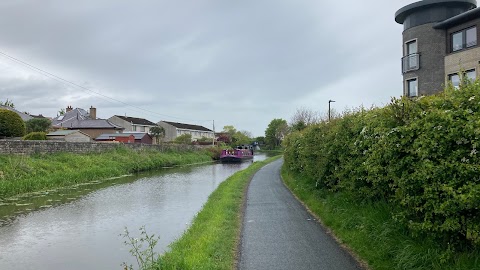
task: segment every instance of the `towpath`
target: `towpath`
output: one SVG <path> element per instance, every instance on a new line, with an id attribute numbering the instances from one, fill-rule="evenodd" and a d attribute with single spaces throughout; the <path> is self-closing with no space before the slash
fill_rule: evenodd
<path id="1" fill-rule="evenodd" d="M 348 270 L 361 268 L 351 256 L 339 246 L 336 242 L 303 206 L 293 196 L 283 184 L 280 177 L 280 169 L 284 159 L 280 159 L 266 166 L 256 173 L 248 189 L 247 200 L 243 223 L 242 240 L 240 252 L 239 269 L 293 269 L 297 270 L 308 269 Z"/>

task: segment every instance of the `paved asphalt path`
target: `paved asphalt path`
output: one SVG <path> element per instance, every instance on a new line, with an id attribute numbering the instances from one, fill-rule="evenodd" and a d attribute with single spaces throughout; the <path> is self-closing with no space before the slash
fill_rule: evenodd
<path id="1" fill-rule="evenodd" d="M 290 269 L 294 270 L 309 269 L 343 270 L 356 269 L 362 269 L 348 253 L 341 249 L 332 237 L 327 234 L 324 229 L 306 210 L 303 205 L 298 202 L 283 184 L 280 178 L 280 168 L 284 160 L 280 159 L 266 166 L 256 173 L 249 187 L 247 197 L 247 203 L 244 215 L 239 269 Z"/>

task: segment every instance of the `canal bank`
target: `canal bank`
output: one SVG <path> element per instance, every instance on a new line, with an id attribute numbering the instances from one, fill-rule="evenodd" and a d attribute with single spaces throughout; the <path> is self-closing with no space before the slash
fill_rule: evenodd
<path id="1" fill-rule="evenodd" d="M 120 146 L 114 149 L 100 153 L 77 154 L 67 153 L 57 153 L 53 154 L 24 156 L 20 155 L 0 155 L 0 203 L 7 198 L 17 195 L 79 184 L 103 179 L 174 166 L 207 162 L 212 162 L 210 154 L 206 151 L 173 151 L 161 152 L 147 149 L 135 150 Z"/>
<path id="2" fill-rule="evenodd" d="M 237 171 L 248 167 L 251 163 L 241 164 L 215 164 L 168 169 L 142 175 L 115 179 L 98 183 L 100 188 L 95 188 L 95 184 L 78 186 L 76 190 L 48 197 L 52 194 L 36 194 L 41 198 L 31 198 L 47 203 L 43 208 L 18 214 L 6 224 L 0 227 L 0 269 L 118 269 L 122 262 L 135 264 L 135 259 L 129 255 L 128 250 L 119 234 L 123 233 L 125 227 L 135 234 L 138 228 L 145 225 L 147 232 L 161 236 L 155 252 L 163 253 L 169 244 L 181 235 L 189 226 L 194 216 L 202 207 L 210 194 L 222 182 Z M 32 204 L 27 197 L 11 203 L 22 206 Z M 55 204 L 56 200 L 69 199 L 66 203 Z M 256 159 L 263 159 L 266 157 L 260 154 Z M 86 191 L 77 191 L 85 187 Z"/>
<path id="3" fill-rule="evenodd" d="M 276 156 L 263 161 L 255 162 L 247 168 L 234 174 L 221 184 L 210 196 L 207 202 L 202 209 L 196 216 L 191 226 L 180 239 L 171 244 L 171 250 L 159 258 L 153 269 L 230 269 L 234 268 L 238 258 L 238 250 L 241 234 L 242 220 L 247 188 L 251 180 L 254 176 L 256 172 L 266 165 L 280 158 L 282 156 Z"/>

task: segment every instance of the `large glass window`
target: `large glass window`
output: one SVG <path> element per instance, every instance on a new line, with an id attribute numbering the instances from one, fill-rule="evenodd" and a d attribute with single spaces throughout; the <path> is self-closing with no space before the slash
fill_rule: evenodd
<path id="1" fill-rule="evenodd" d="M 466 30 L 466 45 L 467 49 L 469 47 L 476 46 L 477 44 L 477 31 L 476 27 L 474 27 Z"/>
<path id="2" fill-rule="evenodd" d="M 457 32 L 452 35 L 452 51 L 457 51 L 462 49 L 463 47 L 463 32 Z"/>
<path id="3" fill-rule="evenodd" d="M 452 84 L 454 88 L 459 88 L 460 84 L 460 78 L 459 74 L 450 74 L 449 76 L 449 80 Z"/>
<path id="4" fill-rule="evenodd" d="M 463 81 L 464 84 L 476 80 L 476 70 L 474 69 L 471 70 L 468 70 L 463 73 L 461 78 L 458 73 L 448 75 L 448 78 L 454 87 L 458 89 Z"/>
<path id="5" fill-rule="evenodd" d="M 409 79 L 411 80 L 407 80 L 407 88 L 408 96 L 410 97 L 414 97 L 418 96 L 418 86 L 417 79 Z"/>
<path id="6" fill-rule="evenodd" d="M 418 58 L 413 55 L 417 53 L 417 44 L 416 40 L 407 43 L 407 55 L 409 56 L 408 59 L 408 69 L 413 69 L 417 67 L 418 63 Z"/>
<path id="7" fill-rule="evenodd" d="M 471 81 L 475 81 L 476 79 L 476 70 L 474 69 L 472 70 L 471 70 L 466 71 L 465 75 L 467 79 L 468 78 Z"/>
<path id="8" fill-rule="evenodd" d="M 472 47 L 477 45 L 477 28 L 475 27 L 470 27 L 472 28 L 465 29 L 452 34 L 451 37 L 452 52 L 458 51 L 467 48 Z"/>
<path id="9" fill-rule="evenodd" d="M 417 53 L 417 44 L 416 40 L 412 41 L 411 41 L 406 44 L 407 46 L 407 55 L 408 55 L 412 54 Z"/>

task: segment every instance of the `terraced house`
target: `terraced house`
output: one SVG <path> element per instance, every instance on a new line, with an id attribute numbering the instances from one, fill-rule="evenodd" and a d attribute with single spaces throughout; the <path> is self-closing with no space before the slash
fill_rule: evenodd
<path id="1" fill-rule="evenodd" d="M 165 121 L 161 121 L 157 124 L 165 129 L 165 136 L 164 141 L 173 141 L 177 137 L 181 135 L 188 134 L 192 136 L 193 141 L 203 138 L 214 139 L 214 132 L 211 130 L 205 127 L 197 125 L 188 124 L 172 122 Z"/>
<path id="2" fill-rule="evenodd" d="M 91 107 L 88 112 L 86 110 L 79 108 L 75 108 L 75 109 L 68 105 L 64 114 L 56 117 L 52 121 L 52 126 L 54 129 L 67 130 L 78 130 L 86 134 L 91 138 L 95 138 L 105 133 L 121 133 L 124 128 L 113 123 L 105 119 L 100 119 L 96 117 L 97 108 Z"/>
<path id="3" fill-rule="evenodd" d="M 125 132 L 136 132 L 149 133 L 151 128 L 155 126 L 156 126 L 156 124 L 146 119 L 134 117 L 126 116 L 115 115 L 107 119 L 111 122 L 119 126 L 123 127 Z"/>
<path id="4" fill-rule="evenodd" d="M 476 0 L 425 0 L 410 4 L 398 10 L 395 15 L 395 21 L 404 26 L 403 37 L 403 57 L 401 63 L 403 78 L 403 94 L 410 97 L 433 94 L 442 91 L 449 81 L 457 88 L 465 78 L 474 80 L 480 76 L 480 48 L 477 40 L 480 28 L 480 10 L 477 6 Z"/>

